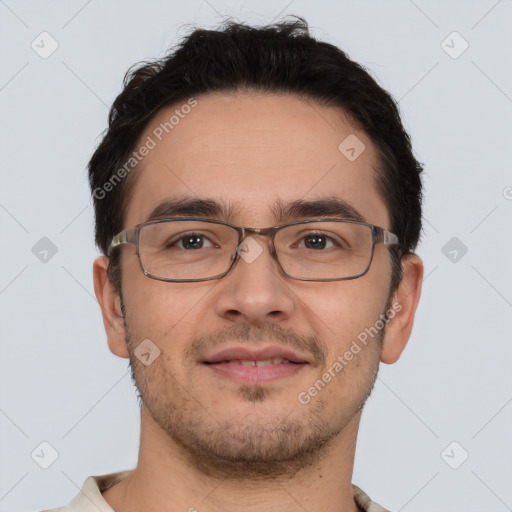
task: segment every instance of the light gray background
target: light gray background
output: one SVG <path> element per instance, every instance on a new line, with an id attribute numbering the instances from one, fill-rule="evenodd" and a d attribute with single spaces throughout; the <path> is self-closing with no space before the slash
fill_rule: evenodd
<path id="1" fill-rule="evenodd" d="M 397 99 L 418 158 L 425 164 L 424 182 L 426 191 L 424 236 L 418 251 L 426 266 L 423 293 L 411 340 L 401 360 L 395 366 L 383 366 L 375 389 L 363 415 L 353 480 L 377 501 L 394 511 L 512 511 L 512 401 L 510 320 L 512 311 L 511 231 L 512 209 L 511 137 L 512 89 L 512 4 L 511 0 L 453 1 L 276 1 L 192 0 L 187 2 L 0 1 L 1 63 L 0 67 L 1 157 L 0 221 L 1 393 L 0 411 L 1 457 L 0 511 L 22 512 L 64 505 L 77 493 L 86 477 L 135 467 L 139 432 L 139 410 L 126 361 L 109 353 L 92 283 L 92 262 L 97 253 L 93 243 L 93 213 L 84 169 L 106 125 L 107 109 L 120 91 L 124 71 L 136 61 L 162 56 L 167 47 L 189 31 L 188 24 L 213 27 L 227 14 L 259 25 L 292 13 L 306 17 L 315 35 L 337 45 L 370 70 Z M 41 58 L 30 46 L 43 30 L 49 32 L 60 46 L 48 59 Z M 48 469 L 42 469 L 30 455 L 45 440 L 60 454 Z M 42 237 L 48 237 L 59 251 L 44 263 L 31 250 Z M 456 30 L 470 45 L 457 59 L 449 55 L 462 50 L 462 40 L 449 35 Z M 454 246 L 443 248 L 454 236 L 469 249 L 465 255 Z M 462 462 L 465 449 L 470 457 L 457 469 L 450 468 Z"/>

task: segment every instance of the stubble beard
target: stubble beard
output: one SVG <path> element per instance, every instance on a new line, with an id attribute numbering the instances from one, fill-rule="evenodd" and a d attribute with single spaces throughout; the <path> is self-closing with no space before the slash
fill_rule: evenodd
<path id="1" fill-rule="evenodd" d="M 180 447 L 191 465 L 206 475 L 235 480 L 253 480 L 292 477 L 299 471 L 318 464 L 326 456 L 333 441 L 352 420 L 358 420 L 363 407 L 373 388 L 379 367 L 378 358 L 374 358 L 362 387 L 352 388 L 352 392 L 356 395 L 338 417 L 333 419 L 327 410 L 332 405 L 328 390 L 321 393 L 306 406 L 296 402 L 289 413 L 282 417 L 245 416 L 240 422 L 222 421 L 215 417 L 215 411 L 210 411 L 189 391 L 190 387 L 179 384 L 172 370 L 172 362 L 164 351 L 148 368 L 144 366 L 135 355 L 133 342 L 138 339 L 129 328 L 125 315 L 125 329 L 132 379 L 139 392 L 140 407 L 145 407 L 155 422 L 170 439 Z M 272 324 L 260 331 L 248 326 L 235 326 L 238 340 L 271 333 L 271 338 L 304 348 L 305 342 L 295 335 Z M 272 399 L 270 387 L 254 385 L 239 387 L 239 395 L 243 401 L 261 405 Z M 318 338 L 307 338 L 306 343 L 315 352 L 321 363 L 317 368 L 326 368 L 324 352 Z M 380 344 L 384 334 L 384 329 L 374 342 Z M 202 339 L 200 345 L 208 344 L 208 339 Z"/>

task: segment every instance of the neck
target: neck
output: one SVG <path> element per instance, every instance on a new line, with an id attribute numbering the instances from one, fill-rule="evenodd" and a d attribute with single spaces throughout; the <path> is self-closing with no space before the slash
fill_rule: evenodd
<path id="1" fill-rule="evenodd" d="M 133 512 L 143 510 L 147 512 L 237 512 L 241 509 L 248 512 L 277 509 L 281 512 L 293 512 L 307 510 L 321 510 L 325 512 L 357 512 L 357 507 L 353 499 L 351 483 L 357 432 L 360 414 L 353 418 L 340 433 L 326 445 L 314 460 L 298 471 L 294 470 L 290 473 L 282 472 L 277 476 L 255 478 L 242 475 L 238 478 L 204 470 L 190 455 L 186 450 L 177 444 L 158 426 L 143 405 L 141 417 L 141 437 L 138 464 L 132 473 L 118 484 L 103 493 L 105 499 L 116 512 Z"/>

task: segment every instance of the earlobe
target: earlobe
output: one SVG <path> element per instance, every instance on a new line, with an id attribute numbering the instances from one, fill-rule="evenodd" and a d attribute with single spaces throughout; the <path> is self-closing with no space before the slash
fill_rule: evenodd
<path id="1" fill-rule="evenodd" d="M 395 314 L 390 316 L 387 324 L 382 346 L 381 361 L 387 364 L 393 364 L 398 360 L 408 341 L 412 330 L 415 315 L 421 292 L 424 268 L 422 260 L 415 254 L 411 254 L 403 257 L 401 261 L 403 272 L 403 277 L 397 290 L 392 304 L 397 304 L 397 306 L 391 308 Z"/>
<path id="2" fill-rule="evenodd" d="M 101 309 L 105 330 L 107 335 L 108 343 L 111 352 L 120 357 L 127 358 L 129 357 L 126 345 L 126 341 L 124 321 L 119 295 L 114 288 L 108 277 L 108 271 L 109 259 L 105 256 L 100 256 L 94 261 L 93 268 L 93 275 L 95 294 Z"/>

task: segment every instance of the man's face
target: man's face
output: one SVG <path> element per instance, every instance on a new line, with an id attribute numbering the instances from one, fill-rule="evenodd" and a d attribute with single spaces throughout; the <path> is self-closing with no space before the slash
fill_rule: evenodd
<path id="1" fill-rule="evenodd" d="M 388 304 L 391 270 L 388 248 L 377 243 L 371 268 L 365 276 L 347 281 L 321 282 L 293 280 L 283 275 L 269 251 L 268 238 L 253 236 L 264 251 L 250 264 L 241 258 L 227 276 L 213 281 L 181 283 L 163 282 L 143 276 L 133 244 L 122 246 L 122 287 L 128 344 L 133 373 L 149 418 L 205 468 L 219 467 L 265 473 L 284 464 L 289 469 L 303 465 L 341 432 L 356 431 L 360 410 L 374 383 L 380 356 L 380 336 L 371 338 L 341 371 L 331 372 L 332 379 L 307 403 L 301 403 L 297 396 L 312 387 L 352 345 L 362 331 L 375 325 Z M 151 211 L 167 199 L 209 199 L 231 208 L 224 220 L 242 226 L 263 228 L 281 223 L 274 215 L 276 204 L 332 198 L 341 199 L 359 211 L 366 222 L 390 229 L 388 212 L 374 185 L 377 154 L 367 135 L 352 127 L 338 110 L 303 101 L 292 95 L 261 95 L 244 93 L 233 96 L 218 94 L 198 97 L 196 106 L 151 151 L 135 171 L 136 181 L 127 209 L 125 229 L 146 221 Z M 243 347 L 253 353 L 272 347 L 293 352 L 304 364 L 295 364 L 292 372 L 285 369 L 280 377 L 266 367 L 224 373 L 208 363 L 221 351 Z M 346 158 L 337 147 L 349 134 L 355 134 L 367 148 L 354 162 Z M 147 367 L 133 353 L 144 339 L 150 339 L 162 354 Z M 139 140 L 143 143 L 159 124 L 166 122 L 179 105 L 159 111 Z"/>

